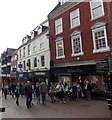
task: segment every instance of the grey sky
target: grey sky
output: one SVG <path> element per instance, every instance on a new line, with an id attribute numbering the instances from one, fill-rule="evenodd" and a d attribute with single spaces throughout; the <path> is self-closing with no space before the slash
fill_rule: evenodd
<path id="1" fill-rule="evenodd" d="M 38 25 L 46 19 L 49 12 L 55 7 L 58 2 L 58 0 L 1 0 L 0 3 L 0 43 L 0 54 L 8 48 L 17 48 L 21 45 L 23 37 L 27 34 L 31 34 L 29 33 Z"/>

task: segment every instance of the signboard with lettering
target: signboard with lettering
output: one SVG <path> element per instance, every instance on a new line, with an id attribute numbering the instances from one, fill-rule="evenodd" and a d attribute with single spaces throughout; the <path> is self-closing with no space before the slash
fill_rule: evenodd
<path id="1" fill-rule="evenodd" d="M 112 58 L 109 58 L 109 72 L 112 72 Z"/>
<path id="2" fill-rule="evenodd" d="M 28 74 L 26 73 L 16 73 L 16 77 L 19 78 L 27 78 L 28 76 Z"/>
<path id="3" fill-rule="evenodd" d="M 99 72 L 108 72 L 109 70 L 108 58 L 104 58 L 106 59 L 100 59 L 96 60 L 96 71 Z"/>

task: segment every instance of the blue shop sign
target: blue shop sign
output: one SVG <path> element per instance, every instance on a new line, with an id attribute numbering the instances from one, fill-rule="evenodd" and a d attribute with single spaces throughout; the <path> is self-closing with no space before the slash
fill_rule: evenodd
<path id="1" fill-rule="evenodd" d="M 18 78 L 27 78 L 28 76 L 28 74 L 26 73 L 17 73 L 16 76 Z"/>
<path id="2" fill-rule="evenodd" d="M 18 68 L 22 68 L 22 64 L 18 64 Z"/>

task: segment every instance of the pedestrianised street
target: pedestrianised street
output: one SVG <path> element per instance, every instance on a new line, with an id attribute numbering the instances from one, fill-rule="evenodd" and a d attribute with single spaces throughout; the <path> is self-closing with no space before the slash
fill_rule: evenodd
<path id="1" fill-rule="evenodd" d="M 108 108 L 107 101 L 101 100 L 89 100 L 91 101 L 84 100 L 70 101 L 65 104 L 57 102 L 53 103 L 50 103 L 49 98 L 48 96 L 47 101 L 45 107 L 42 103 L 38 104 L 37 104 L 35 99 L 33 99 L 33 101 L 34 105 L 30 108 L 28 109 L 26 106 L 25 101 L 25 97 L 20 97 L 20 104 L 18 107 L 15 103 L 15 99 L 8 95 L 8 97 L 6 100 L 3 96 L 2 99 L 2 106 L 5 106 L 6 108 L 6 110 L 3 114 L 2 112 L 2 117 L 5 118 L 109 118 L 110 116 L 109 110 Z"/>

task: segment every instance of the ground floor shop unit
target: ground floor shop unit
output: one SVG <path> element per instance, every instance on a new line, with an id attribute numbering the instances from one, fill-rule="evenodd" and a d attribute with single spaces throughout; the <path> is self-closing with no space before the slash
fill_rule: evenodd
<path id="1" fill-rule="evenodd" d="M 81 83 L 80 84 L 83 89 L 85 82 L 86 80 L 87 82 L 87 80 L 91 82 L 91 83 L 96 85 L 98 87 L 96 88 L 103 91 L 107 90 L 107 75 L 104 73 L 97 73 L 96 70 L 96 65 L 83 65 L 81 66 L 76 66 L 60 67 L 56 67 L 51 69 L 51 81 L 54 82 L 62 81 L 64 84 L 65 82 L 68 83 L 70 85 L 75 82 Z"/>
<path id="2" fill-rule="evenodd" d="M 32 79 L 32 81 L 34 83 L 38 82 L 41 83 L 41 82 L 45 82 L 48 85 L 50 80 L 50 71 L 49 70 L 42 70 L 42 71 L 33 71 L 31 76 L 29 76 L 29 80 Z M 31 74 L 31 73 L 30 73 Z M 31 77 L 32 76 L 32 77 Z"/>

